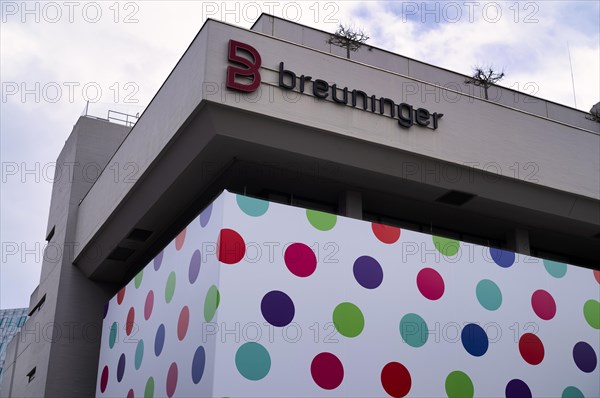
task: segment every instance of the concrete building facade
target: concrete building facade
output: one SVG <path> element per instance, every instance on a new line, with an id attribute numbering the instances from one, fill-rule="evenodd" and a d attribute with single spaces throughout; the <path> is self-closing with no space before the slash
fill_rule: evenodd
<path id="1" fill-rule="evenodd" d="M 47 239 L 61 248 L 58 256 L 45 255 L 39 287 L 31 296 L 29 321 L 9 346 L 1 396 L 91 396 L 96 390 L 104 304 L 160 252 L 184 227 L 224 189 L 263 199 L 342 215 L 596 269 L 600 255 L 600 126 L 583 112 L 501 87 L 491 87 L 489 100 L 464 82 L 465 76 L 366 45 L 346 58 L 345 50 L 327 43 L 330 34 L 263 14 L 250 30 L 210 20 L 206 22 L 133 128 L 88 117 L 79 118 L 58 159 L 58 165 L 50 209 Z M 92 165 L 103 172 L 91 174 Z"/>

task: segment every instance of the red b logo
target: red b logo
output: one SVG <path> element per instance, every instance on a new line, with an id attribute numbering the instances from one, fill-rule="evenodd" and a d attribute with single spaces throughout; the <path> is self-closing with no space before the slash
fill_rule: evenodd
<path id="1" fill-rule="evenodd" d="M 227 88 L 247 92 L 253 92 L 259 87 L 261 80 L 259 69 L 261 65 L 261 59 L 260 55 L 256 49 L 247 44 L 239 42 L 234 40 L 230 40 L 228 50 L 228 60 L 242 65 L 245 67 L 228 66 L 226 84 Z M 252 82 L 248 84 L 244 84 L 236 81 L 236 76 L 251 76 Z M 253 57 L 253 62 L 239 55 L 238 54 L 238 49 L 244 50 Z"/>

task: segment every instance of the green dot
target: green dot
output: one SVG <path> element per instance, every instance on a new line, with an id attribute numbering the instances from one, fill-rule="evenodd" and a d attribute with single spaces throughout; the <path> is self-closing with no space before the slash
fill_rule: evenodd
<path id="1" fill-rule="evenodd" d="M 583 310 L 584 316 L 586 320 L 591 327 L 595 329 L 600 329 L 600 302 L 592 299 L 585 302 Z"/>
<path id="2" fill-rule="evenodd" d="M 176 275 L 174 271 L 172 271 L 169 275 L 167 281 L 165 289 L 165 299 L 167 303 L 170 303 L 173 297 L 175 291 L 176 281 Z"/>
<path id="3" fill-rule="evenodd" d="M 144 350 L 144 344 L 143 340 L 139 340 L 139 341 L 136 348 L 135 355 L 134 365 L 136 370 L 138 370 L 141 366 L 143 358 Z"/>
<path id="4" fill-rule="evenodd" d="M 585 398 L 584 394 L 577 388 L 573 386 L 566 387 L 562 394 L 562 398 Z"/>
<path id="5" fill-rule="evenodd" d="M 544 265 L 545 268 L 550 275 L 556 278 L 561 278 L 566 274 L 567 270 L 567 265 L 563 263 L 558 262 L 544 259 L 543 261 Z"/>
<path id="6" fill-rule="evenodd" d="M 255 381 L 262 379 L 269 373 L 271 365 L 271 359 L 267 350 L 260 344 L 253 342 L 248 342 L 239 347 L 236 353 L 235 362 L 237 369 L 244 378 Z"/>
<path id="7" fill-rule="evenodd" d="M 360 309 L 355 305 L 348 302 L 340 303 L 334 310 L 333 315 L 333 323 L 338 332 L 344 336 L 349 337 L 356 337 L 361 333 L 364 327 L 364 317 Z"/>
<path id="8" fill-rule="evenodd" d="M 409 313 L 402 317 L 400 324 L 400 333 L 404 341 L 409 345 L 416 348 L 423 346 L 426 342 L 428 338 L 428 328 L 426 323 L 423 318 L 418 315 L 413 313 Z"/>
<path id="9" fill-rule="evenodd" d="M 319 230 L 323 231 L 327 231 L 332 229 L 336 225 L 337 219 L 336 215 L 315 210 L 311 210 L 307 209 L 306 213 L 308 220 L 313 227 Z"/>
<path id="10" fill-rule="evenodd" d="M 140 287 L 143 277 L 143 270 L 142 270 L 135 276 L 134 281 L 135 287 L 138 288 Z"/>
<path id="11" fill-rule="evenodd" d="M 456 240 L 437 236 L 431 236 L 435 247 L 442 255 L 450 257 L 455 255 L 459 250 L 460 246 L 460 242 Z"/>
<path id="12" fill-rule="evenodd" d="M 154 394 L 154 381 L 153 377 L 149 377 L 145 385 L 144 398 L 153 398 Z"/>
<path id="13" fill-rule="evenodd" d="M 111 350 L 114 346 L 117 338 L 118 330 L 118 326 L 116 322 L 112 322 L 114 323 L 111 325 L 109 337 L 109 346 Z"/>
<path id="14" fill-rule="evenodd" d="M 448 398 L 472 398 L 474 395 L 474 387 L 472 382 L 468 375 L 461 371 L 453 371 L 446 377 L 445 387 Z"/>
<path id="15" fill-rule="evenodd" d="M 502 294 L 498 286 L 492 281 L 488 279 L 485 279 L 480 281 L 477 285 L 476 290 L 476 296 L 480 304 L 485 308 L 491 311 L 497 310 L 501 306 L 502 300 Z"/>
<path id="16" fill-rule="evenodd" d="M 269 202 L 264 200 L 254 198 L 241 195 L 237 195 L 236 198 L 237 203 L 241 210 L 246 214 L 253 217 L 258 217 L 264 215 L 268 209 L 269 205 Z"/>
<path id="17" fill-rule="evenodd" d="M 212 285 L 209 289 L 206 295 L 204 305 L 204 317 L 206 322 L 210 322 L 214 317 L 220 302 L 220 294 L 216 286 Z"/>

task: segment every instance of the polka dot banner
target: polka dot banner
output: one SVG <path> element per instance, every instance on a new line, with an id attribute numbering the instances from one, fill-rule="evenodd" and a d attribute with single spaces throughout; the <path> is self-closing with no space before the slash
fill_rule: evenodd
<path id="1" fill-rule="evenodd" d="M 337 222 L 337 216 L 333 214 L 323 212 L 315 210 L 306 210 L 306 216 L 310 224 L 316 229 L 320 231 L 328 231 L 334 228 Z"/>
<path id="2" fill-rule="evenodd" d="M 337 388 L 342 383 L 344 376 L 344 369 L 342 364 L 338 357 L 331 353 L 327 352 L 322 352 L 314 357 L 311 363 L 310 369 L 311 375 L 315 383 L 321 388 L 327 390 L 332 390 Z"/>
<path id="3" fill-rule="evenodd" d="M 398 397 L 396 398 L 405 397 L 410 392 L 412 384 L 412 378 L 407 368 L 403 364 L 396 362 L 388 362 L 383 368 L 381 372 L 381 383 L 383 388 L 388 395 L 392 397 Z"/>
<path id="4" fill-rule="evenodd" d="M 258 343 L 254 342 L 249 342 L 242 345 L 237 351 L 235 357 L 235 365 L 240 374 L 247 379 L 255 381 L 263 379 L 269 373 L 271 366 L 271 359 L 269 354 L 265 347 Z"/>
<path id="5" fill-rule="evenodd" d="M 336 329 L 343 336 L 352 338 L 358 336 L 363 330 L 365 323 L 363 314 L 359 308 L 354 304 L 347 302 L 337 305 L 333 312 L 333 322 Z"/>
<path id="6" fill-rule="evenodd" d="M 392 244 L 398 241 L 400 237 L 401 232 L 400 228 L 385 225 L 376 223 L 371 223 L 372 230 L 377 239 L 383 243 L 388 244 Z"/>
<path id="7" fill-rule="evenodd" d="M 377 260 L 369 256 L 361 256 L 354 262 L 353 271 L 356 281 L 365 288 L 370 289 L 375 289 L 383 282 L 383 269 Z"/>

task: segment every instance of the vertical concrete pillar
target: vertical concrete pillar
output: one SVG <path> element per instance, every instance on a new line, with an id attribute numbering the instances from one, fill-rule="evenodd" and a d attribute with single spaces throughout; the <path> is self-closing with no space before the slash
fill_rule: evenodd
<path id="1" fill-rule="evenodd" d="M 521 254 L 530 255 L 531 253 L 529 241 L 529 235 L 527 230 L 522 228 L 515 228 L 514 230 L 507 234 L 507 238 L 508 248 L 513 251 Z"/>
<path id="2" fill-rule="evenodd" d="M 340 214 L 349 217 L 357 219 L 362 219 L 363 215 L 362 204 L 362 196 L 361 192 L 348 190 L 342 193 L 339 198 L 339 204 Z"/>

